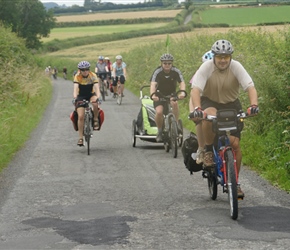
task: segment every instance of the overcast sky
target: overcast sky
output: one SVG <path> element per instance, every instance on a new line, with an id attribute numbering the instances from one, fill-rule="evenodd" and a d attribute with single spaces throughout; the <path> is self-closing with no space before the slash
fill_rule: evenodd
<path id="1" fill-rule="evenodd" d="M 83 6 L 84 2 L 84 0 L 39 0 L 44 3 L 50 2 L 54 2 L 58 4 L 59 5 L 61 5 L 66 4 L 64 5 L 69 6 L 76 5 Z M 107 2 L 127 4 L 133 3 L 144 2 L 144 0 L 101 0 L 101 2 Z M 95 0 L 96 2 L 99 0 Z"/>

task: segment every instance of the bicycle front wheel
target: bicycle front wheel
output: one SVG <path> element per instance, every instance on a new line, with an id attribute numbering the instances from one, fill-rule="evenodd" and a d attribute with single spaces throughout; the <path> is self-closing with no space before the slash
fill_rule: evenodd
<path id="1" fill-rule="evenodd" d="M 227 180 L 227 185 L 228 197 L 230 205 L 230 214 L 232 219 L 235 220 L 237 219 L 238 215 L 238 202 L 237 189 L 236 170 L 234 163 L 234 158 L 232 150 L 228 149 L 225 153 L 226 168 Z"/>
<path id="2" fill-rule="evenodd" d="M 105 101 L 105 93 L 104 82 L 102 82 L 101 85 L 101 89 L 102 101 Z"/>
<path id="3" fill-rule="evenodd" d="M 177 157 L 178 149 L 178 144 L 177 142 L 178 138 L 177 134 L 178 135 L 177 123 L 175 119 L 172 117 L 171 116 L 169 125 L 170 129 L 170 141 L 172 153 L 173 158 L 175 158 Z"/>
<path id="4" fill-rule="evenodd" d="M 84 135 L 87 147 L 87 154 L 90 155 L 90 140 L 91 136 L 90 125 L 90 120 L 89 115 L 85 115 L 84 133 Z"/>

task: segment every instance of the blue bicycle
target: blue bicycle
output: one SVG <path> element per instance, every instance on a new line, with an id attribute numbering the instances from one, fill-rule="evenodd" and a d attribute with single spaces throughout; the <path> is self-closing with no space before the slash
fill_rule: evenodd
<path id="1" fill-rule="evenodd" d="M 238 114 L 236 110 L 228 109 L 223 110 L 218 110 L 216 116 L 207 115 L 207 118 L 202 120 L 211 121 L 213 124 L 213 130 L 216 134 L 216 141 L 213 147 L 214 157 L 214 163 L 212 167 L 204 167 L 203 171 L 202 176 L 208 180 L 208 187 L 210 196 L 212 200 L 216 200 L 218 191 L 217 186 L 220 185 L 222 186 L 223 193 L 227 193 L 230 206 L 230 214 L 232 219 L 235 220 L 238 218 L 238 200 L 244 197 L 238 197 L 238 193 L 237 186 L 239 185 L 238 178 L 238 173 L 236 163 L 236 157 L 235 152 L 231 146 L 229 137 L 232 132 L 241 131 L 243 127 L 243 122 L 245 118 L 252 117 L 241 111 Z"/>

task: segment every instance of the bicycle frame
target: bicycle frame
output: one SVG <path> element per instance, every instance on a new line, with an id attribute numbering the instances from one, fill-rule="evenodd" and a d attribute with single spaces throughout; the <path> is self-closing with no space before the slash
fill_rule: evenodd
<path id="1" fill-rule="evenodd" d="M 218 181 L 218 182 L 223 188 L 223 192 L 226 192 L 226 185 L 228 181 L 227 178 L 227 173 L 225 157 L 225 152 L 229 150 L 231 150 L 233 154 L 234 158 L 234 165 L 236 176 L 236 181 L 238 184 L 238 177 L 236 161 L 236 156 L 235 152 L 230 145 L 229 135 L 220 135 L 222 136 L 218 136 L 218 145 L 216 149 L 213 145 L 214 159 L 215 165 Z"/>

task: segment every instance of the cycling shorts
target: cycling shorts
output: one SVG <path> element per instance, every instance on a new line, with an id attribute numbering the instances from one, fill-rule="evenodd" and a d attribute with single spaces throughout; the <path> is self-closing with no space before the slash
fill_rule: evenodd
<path id="1" fill-rule="evenodd" d="M 166 115 L 167 115 L 169 111 L 168 109 L 168 105 L 167 101 L 154 101 L 153 103 L 155 110 L 157 106 L 163 106 L 163 114 Z"/>
<path id="2" fill-rule="evenodd" d="M 117 86 L 118 81 L 120 78 L 120 83 L 123 84 L 125 84 L 125 78 L 122 74 L 121 76 L 117 77 L 114 78 L 113 82 L 113 86 Z"/>
<path id="3" fill-rule="evenodd" d="M 239 99 L 236 99 L 235 101 L 225 104 L 217 103 L 213 101 L 206 97 L 202 96 L 201 99 L 201 108 L 204 110 L 210 107 L 216 108 L 217 110 L 224 109 L 234 109 L 238 112 L 240 112 L 242 110 L 242 106 Z M 240 139 L 241 137 L 241 133 L 243 126 L 241 123 L 241 128 L 239 131 L 232 133 L 230 134 Z"/>
<path id="4" fill-rule="evenodd" d="M 81 103 L 78 103 L 84 100 L 90 101 L 91 97 L 96 96 L 96 93 L 91 93 L 90 95 L 86 96 L 77 96 L 76 100 L 75 104 L 76 102 L 76 108 L 82 107 Z"/>
<path id="5" fill-rule="evenodd" d="M 103 72 L 105 73 L 97 73 L 98 77 L 102 79 L 103 80 L 105 80 L 107 76 L 107 72 Z"/>

